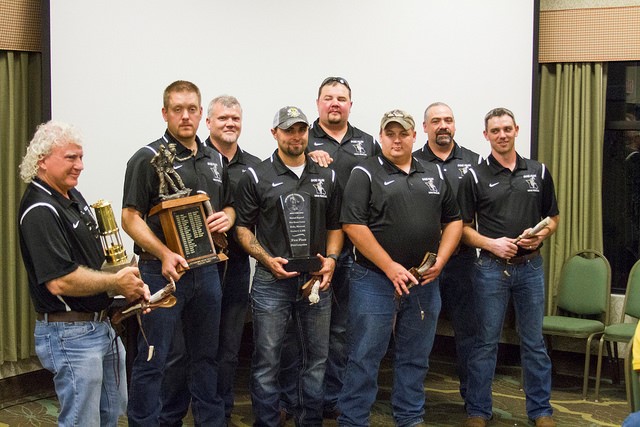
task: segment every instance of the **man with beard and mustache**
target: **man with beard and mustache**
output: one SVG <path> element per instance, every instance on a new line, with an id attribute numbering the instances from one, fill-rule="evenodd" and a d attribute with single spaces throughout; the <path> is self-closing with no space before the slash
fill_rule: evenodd
<path id="1" fill-rule="evenodd" d="M 353 167 L 370 157 L 380 154 L 380 147 L 374 137 L 353 126 L 348 120 L 353 103 L 351 97 L 351 89 L 347 80 L 341 77 L 326 77 L 318 88 L 317 106 L 318 117 L 309 130 L 309 142 L 307 150 L 311 159 L 321 166 L 331 168 L 336 172 L 339 185 L 343 190 Z M 349 284 L 349 274 L 353 261 L 353 244 L 346 238 L 344 246 L 339 256 L 332 283 L 333 295 L 331 318 L 329 353 L 324 382 L 324 417 L 334 419 L 339 415 L 336 408 L 338 396 L 342 388 L 344 371 L 346 365 L 347 355 L 346 343 L 347 335 Z M 284 413 L 289 413 L 289 408 L 296 405 L 295 384 L 298 378 L 299 350 L 292 333 L 289 333 L 282 359 L 283 369 L 280 379 L 283 387 L 282 405 Z"/>
<path id="2" fill-rule="evenodd" d="M 473 344 L 474 338 L 475 319 L 473 313 L 472 292 L 469 274 L 476 256 L 476 250 L 465 245 L 461 244 L 444 268 L 440 276 L 440 285 L 443 311 L 450 321 L 453 328 L 455 338 L 457 358 L 457 368 L 460 384 L 459 388 L 461 396 L 465 399 L 467 384 L 467 358 Z M 457 193 L 460 180 L 471 167 L 479 163 L 479 155 L 472 151 L 457 144 L 454 138 L 456 128 L 454 116 L 450 107 L 442 102 L 434 102 L 427 107 L 424 114 L 423 128 L 428 137 L 427 143 L 420 149 L 413 153 L 414 157 L 432 163 L 440 165 L 455 195 Z"/>
<path id="3" fill-rule="evenodd" d="M 252 358 L 251 391 L 255 425 L 274 426 L 281 424 L 279 403 L 281 390 L 278 379 L 281 353 L 288 325 L 293 322 L 302 350 L 302 359 L 298 382 L 299 401 L 294 409 L 297 425 L 322 426 L 323 382 L 329 345 L 329 331 L 332 293 L 330 285 L 344 238 L 339 221 L 341 196 L 335 172 L 314 163 L 305 153 L 308 142 L 308 120 L 301 110 L 292 106 L 282 107 L 276 114 L 271 132 L 279 147 L 270 157 L 255 167 L 251 167 L 242 175 L 235 194 L 237 211 L 236 236 L 243 249 L 257 261 L 251 289 L 254 352 Z M 309 255 L 318 256 L 319 271 L 291 271 L 292 249 L 305 240 Z M 301 296 L 301 287 L 311 279 L 311 275 L 319 276 L 319 294 L 316 302 Z M 298 242 L 288 239 L 295 228 L 300 236 Z M 304 200 L 309 205 L 289 204 L 292 199 Z M 286 206 L 299 213 L 293 214 L 287 212 Z"/>

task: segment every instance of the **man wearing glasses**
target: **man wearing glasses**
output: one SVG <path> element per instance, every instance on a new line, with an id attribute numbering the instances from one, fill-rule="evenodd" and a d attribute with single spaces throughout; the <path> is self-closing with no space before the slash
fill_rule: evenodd
<path id="1" fill-rule="evenodd" d="M 428 370 L 429 355 L 433 344 L 440 305 L 438 276 L 459 242 L 462 231 L 462 223 L 454 194 L 439 166 L 417 160 L 411 156 L 416 135 L 414 118 L 404 111 L 394 110 L 384 114 L 380 127 L 382 154 L 368 160 L 355 167 L 345 189 L 340 219 L 343 229 L 355 246 L 356 256 L 352 267 L 349 310 L 349 326 L 354 333 L 349 334 L 349 355 L 338 405 L 341 414 L 338 418 L 339 425 L 358 426 L 369 425 L 370 410 L 376 399 L 378 368 L 394 333 L 394 376 L 391 400 L 395 424 L 401 426 L 424 425 L 424 396 L 423 382 Z M 414 274 L 412 267 L 420 266 L 427 252 L 437 253 L 434 265 Z"/>

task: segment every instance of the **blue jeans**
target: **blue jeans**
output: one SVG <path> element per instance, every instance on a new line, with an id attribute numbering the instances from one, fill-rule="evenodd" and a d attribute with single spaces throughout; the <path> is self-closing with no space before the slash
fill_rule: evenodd
<path id="1" fill-rule="evenodd" d="M 551 389 L 551 362 L 546 350 L 542 333 L 542 325 L 545 303 L 545 295 L 542 257 L 538 256 L 520 265 L 509 265 L 482 252 L 474 266 L 472 279 L 478 321 L 477 338 L 468 362 L 469 374 L 466 403 L 468 416 L 480 416 L 489 420 L 492 414 L 492 404 L 491 387 L 495 371 L 498 347 L 505 314 L 509 299 L 513 297 L 517 329 L 520 339 L 520 347 L 527 415 L 531 419 L 552 415 L 552 409 L 549 402 Z"/>
<path id="2" fill-rule="evenodd" d="M 342 388 L 344 371 L 346 366 L 347 356 L 347 336 L 349 285 L 349 274 L 353 261 L 352 246 L 348 245 L 351 249 L 345 248 L 340 255 L 332 280 L 333 300 L 332 298 L 329 349 L 324 380 L 324 410 L 331 411 L 336 409 L 338 397 Z M 281 360 L 280 384 L 282 389 L 281 406 L 285 411 L 292 413 L 297 403 L 297 382 L 299 375 L 299 346 L 297 342 L 295 328 L 290 325 L 284 343 Z"/>
<path id="3" fill-rule="evenodd" d="M 476 256 L 475 248 L 471 250 L 464 248 L 462 252 L 450 258 L 439 277 L 443 311 L 453 327 L 456 349 L 457 371 L 460 385 L 459 389 L 463 400 L 466 395 L 468 374 L 467 367 L 468 357 L 474 345 L 476 320 L 471 281 L 471 272 Z"/>
<path id="4" fill-rule="evenodd" d="M 623 422 L 621 426 L 622 427 L 636 427 L 640 426 L 640 411 L 638 412 L 634 412 L 629 415 Z"/>
<path id="5" fill-rule="evenodd" d="M 60 407 L 58 426 L 117 426 L 119 416 L 125 413 L 127 397 L 125 354 L 124 347 L 119 338 L 115 339 L 115 334 L 108 321 L 54 322 L 36 321 L 34 336 L 37 355 L 43 367 L 54 374 L 54 384 Z"/>
<path id="6" fill-rule="evenodd" d="M 254 348 L 252 360 L 251 391 L 254 416 L 256 426 L 279 426 L 279 410 L 280 388 L 278 378 L 280 367 L 280 357 L 289 321 L 294 322 L 297 331 L 301 355 L 298 395 L 298 405 L 295 410 L 296 424 L 307 426 L 322 425 L 323 391 L 322 387 L 328 350 L 332 289 L 320 293 L 320 301 L 313 305 L 301 297 L 300 288 L 308 278 L 308 274 L 279 281 L 267 270 L 258 264 L 255 271 L 251 293 Z"/>
<path id="7" fill-rule="evenodd" d="M 230 258 L 227 262 L 222 289 L 222 298 L 220 324 L 220 333 L 217 357 L 218 365 L 218 383 L 217 388 L 218 394 L 224 402 L 226 419 L 231 416 L 234 401 L 233 392 L 233 387 L 239 352 L 249 300 L 250 266 L 248 255 L 241 258 Z M 182 322 L 178 323 L 170 353 L 167 359 L 164 381 L 162 387 L 162 411 L 160 417 L 160 423 L 164 426 L 182 426 L 182 420 L 187 414 L 191 399 L 188 387 L 188 373 L 186 368 L 189 364 L 183 339 Z M 222 263 L 218 265 L 221 274 L 225 267 Z"/>
<path id="8" fill-rule="evenodd" d="M 337 407 L 342 413 L 338 418 L 339 426 L 368 426 L 371 407 L 375 401 L 378 387 L 377 382 L 379 366 L 387 350 L 392 333 L 394 337 L 394 378 L 391 399 L 394 419 L 397 426 L 412 426 L 423 422 L 425 397 L 424 381 L 429 365 L 429 356 L 434 340 L 437 321 L 441 305 L 438 281 L 412 288 L 410 294 L 399 299 L 395 298 L 393 285 L 385 275 L 354 263 L 351 272 L 348 341 L 350 350 L 342 389 Z"/>
<path id="9" fill-rule="evenodd" d="M 192 411 L 196 424 L 204 426 L 223 426 L 225 422 L 223 402 L 217 394 L 217 364 L 216 359 L 218 340 L 221 297 L 220 282 L 216 265 L 207 265 L 187 271 L 176 284 L 176 306 L 169 308 L 159 308 L 142 317 L 142 325 L 150 345 L 155 347 L 154 357 L 147 362 L 148 349 L 141 332 L 138 336 L 138 352 L 133 365 L 129 399 L 128 416 L 130 426 L 156 426 L 160 424 L 159 418 L 161 409 L 161 392 L 165 366 L 179 319 L 181 318 L 184 342 L 189 358 L 187 374 L 191 380 L 189 386 L 192 403 Z M 167 281 L 161 274 L 161 263 L 157 261 L 148 261 L 140 260 L 139 267 L 142 278 L 153 293 L 166 285 Z"/>

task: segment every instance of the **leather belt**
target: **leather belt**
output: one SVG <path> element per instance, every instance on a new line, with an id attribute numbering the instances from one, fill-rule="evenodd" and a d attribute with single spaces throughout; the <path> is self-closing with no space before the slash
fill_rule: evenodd
<path id="1" fill-rule="evenodd" d="M 141 252 L 143 253 L 139 254 L 139 258 L 140 260 L 151 261 L 156 261 L 159 259 L 156 257 L 148 252 Z"/>
<path id="2" fill-rule="evenodd" d="M 530 260 L 540 255 L 540 251 L 539 249 L 529 253 L 508 259 L 503 259 L 488 251 L 482 250 L 481 253 L 482 254 L 489 256 L 489 257 L 508 265 L 519 265 L 527 263 Z"/>
<path id="3" fill-rule="evenodd" d="M 63 312 L 41 313 L 37 313 L 37 320 L 49 322 L 69 322 L 92 321 L 100 322 L 108 319 L 108 314 L 106 309 L 98 312 L 83 312 L 71 311 Z"/>

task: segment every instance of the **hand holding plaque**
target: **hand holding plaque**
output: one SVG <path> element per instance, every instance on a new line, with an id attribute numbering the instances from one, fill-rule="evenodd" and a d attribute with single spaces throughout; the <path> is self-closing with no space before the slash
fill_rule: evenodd
<path id="1" fill-rule="evenodd" d="M 280 195 L 280 205 L 285 233 L 289 246 L 291 257 L 283 267 L 287 272 L 312 272 L 319 271 L 322 266 L 321 260 L 316 255 L 311 253 L 311 241 L 312 233 L 311 226 L 312 220 L 311 199 L 308 193 L 301 192 Z"/>

